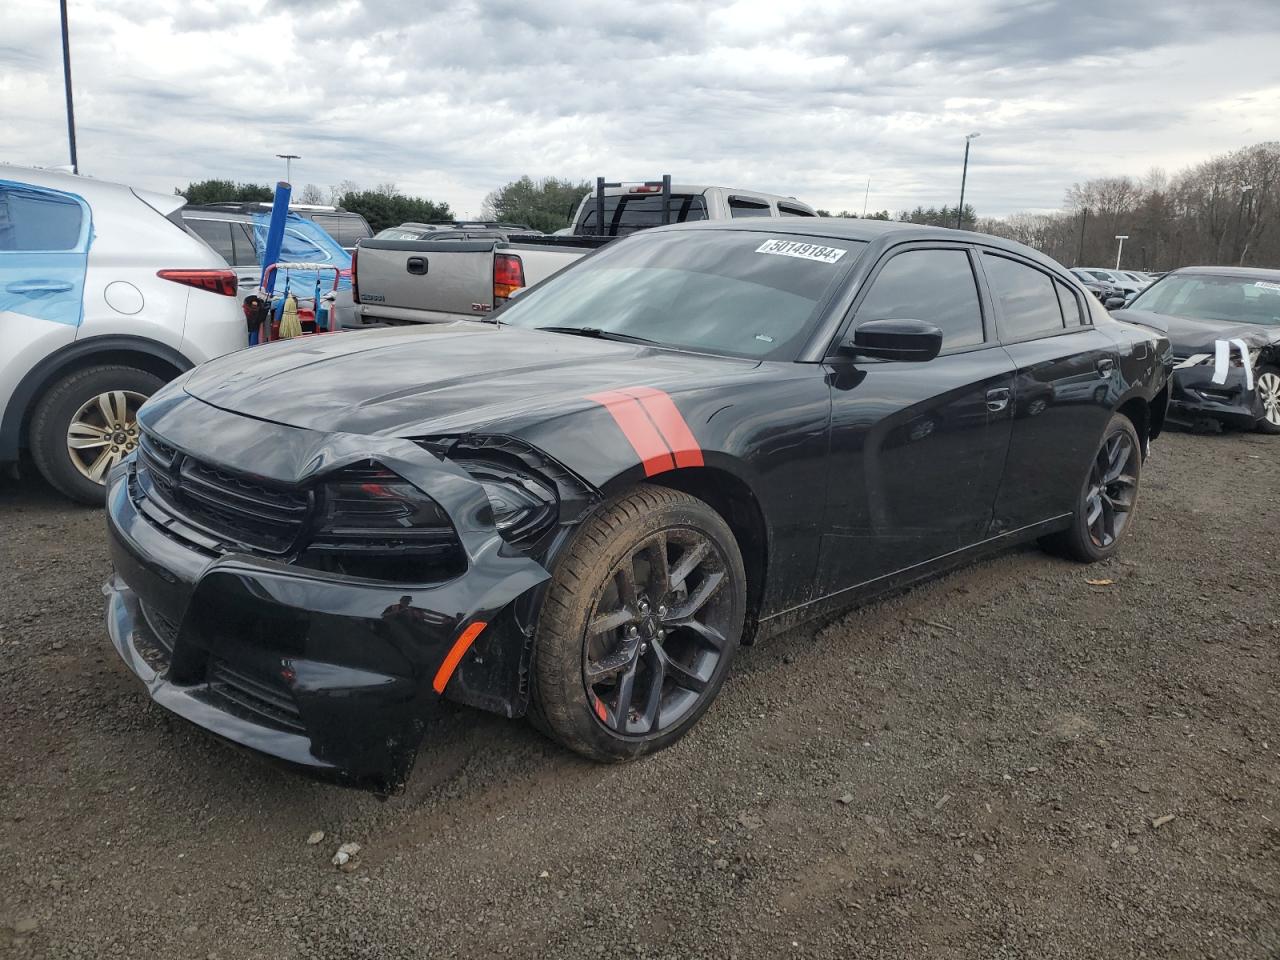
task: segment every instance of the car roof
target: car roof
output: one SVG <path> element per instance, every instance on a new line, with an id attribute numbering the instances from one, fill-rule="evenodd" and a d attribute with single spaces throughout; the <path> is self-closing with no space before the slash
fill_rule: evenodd
<path id="1" fill-rule="evenodd" d="M 1169 275 L 1193 274 L 1227 276 L 1276 281 L 1280 281 L 1280 269 L 1274 269 L 1250 267 L 1216 266 L 1189 266 L 1170 271 Z"/>
<path id="2" fill-rule="evenodd" d="M 108 181 L 55 169 L 35 168 L 0 163 L 0 180 L 7 179 L 81 196 L 92 205 L 96 198 L 119 197 L 129 193 L 166 216 L 183 205 L 185 201 L 181 196 L 132 188 L 127 185 L 112 181 Z"/>
<path id="3" fill-rule="evenodd" d="M 996 236 L 969 231 L 906 222 L 834 217 L 770 218 L 759 217 L 733 220 L 699 221 L 651 228 L 638 234 L 677 230 L 721 230 L 758 232 L 783 235 L 797 235 L 859 241 L 871 243 L 890 237 L 894 243 L 937 240 L 975 243 L 1017 254 L 1064 273 L 1067 269 L 1063 265 L 1028 246 Z"/>

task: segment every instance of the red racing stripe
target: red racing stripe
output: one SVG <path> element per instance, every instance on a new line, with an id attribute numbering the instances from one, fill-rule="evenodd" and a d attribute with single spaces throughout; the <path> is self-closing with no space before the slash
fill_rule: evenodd
<path id="1" fill-rule="evenodd" d="M 675 464 L 670 450 L 654 423 L 636 398 L 618 391 L 606 391 L 590 395 L 584 399 L 603 405 L 611 415 L 641 460 L 646 476 L 651 476 L 674 468 Z"/>
<path id="2" fill-rule="evenodd" d="M 668 394 L 650 387 L 637 386 L 623 388 L 622 392 L 637 398 L 660 431 L 674 455 L 676 467 L 700 467 L 704 465 L 703 454 L 687 423 Z"/>

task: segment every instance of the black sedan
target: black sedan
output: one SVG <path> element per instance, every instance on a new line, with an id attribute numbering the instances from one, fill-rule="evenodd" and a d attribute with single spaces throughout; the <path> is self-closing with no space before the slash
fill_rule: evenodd
<path id="1" fill-rule="evenodd" d="M 1025 247 L 995 238 L 911 225 L 827 219 L 691 225 L 654 229 L 617 242 L 514 300 L 488 322 L 377 330 L 274 344 L 205 365 L 156 394 L 140 413 L 141 449 L 110 476 L 108 624 L 114 646 L 160 704 L 223 737 L 340 781 L 388 790 L 403 782 L 441 698 L 532 721 L 563 744 L 598 761 L 641 757 L 681 738 L 712 703 L 738 648 L 802 620 L 932 576 L 991 551 L 1032 539 L 1081 562 L 1108 558 L 1132 523 L 1144 458 L 1166 415 L 1169 347 L 1158 331 L 1113 320 L 1064 268 Z"/>
<path id="2" fill-rule="evenodd" d="M 1252 429 L 1271 434 L 1280 434 L 1280 270 L 1233 267 L 1188 267 L 1165 275 L 1114 316 L 1166 329 L 1175 357 L 1170 410 L 1177 419 L 1193 422 L 1207 420 L 1240 429 Z"/>

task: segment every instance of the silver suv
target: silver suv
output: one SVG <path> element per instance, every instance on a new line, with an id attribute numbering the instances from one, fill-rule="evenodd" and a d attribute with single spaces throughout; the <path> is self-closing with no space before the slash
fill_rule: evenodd
<path id="1" fill-rule="evenodd" d="M 246 324 L 238 302 L 235 277 L 221 257 L 184 228 L 180 214 L 182 198 L 54 171 L 0 165 L 0 360 L 0 462 L 15 462 L 27 448 L 43 476 L 62 493 L 87 503 L 102 503 L 107 472 L 136 447 L 136 410 L 158 387 L 192 366 L 248 345 Z"/>

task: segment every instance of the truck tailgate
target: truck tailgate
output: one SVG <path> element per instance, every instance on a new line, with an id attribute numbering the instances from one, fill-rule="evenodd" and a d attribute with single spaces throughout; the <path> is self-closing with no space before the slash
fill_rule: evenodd
<path id="1" fill-rule="evenodd" d="M 405 310 L 468 316 L 482 316 L 493 308 L 493 251 L 497 241 L 415 241 L 373 239 L 360 242 L 356 270 L 361 312 L 366 316 L 375 316 L 385 309 L 385 316 L 404 316 Z"/>

